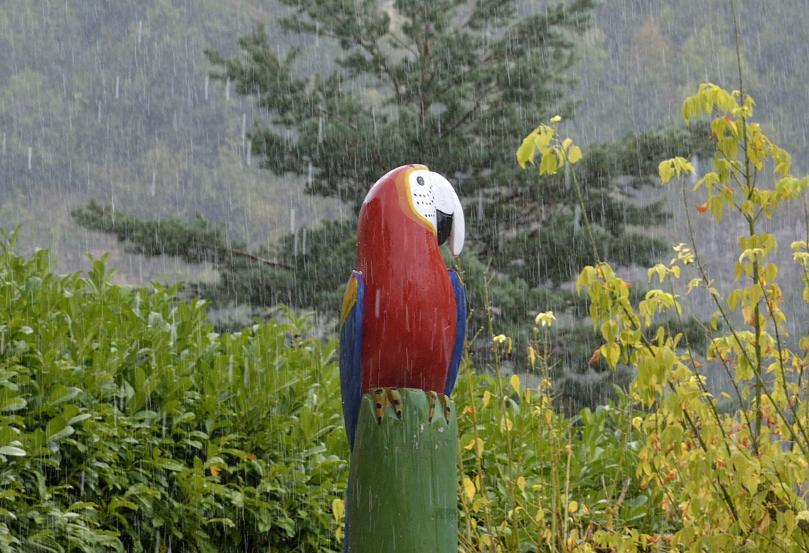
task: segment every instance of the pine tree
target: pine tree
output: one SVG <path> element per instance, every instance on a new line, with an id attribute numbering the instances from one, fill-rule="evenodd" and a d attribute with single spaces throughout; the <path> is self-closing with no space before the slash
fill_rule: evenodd
<path id="1" fill-rule="evenodd" d="M 253 153 L 264 157 L 264 166 L 278 173 L 293 173 L 307 178 L 310 192 L 339 197 L 358 206 L 373 183 L 390 169 L 409 161 L 423 163 L 451 177 L 463 174 L 462 195 L 501 184 L 497 166 L 512 164 L 514 133 L 557 113 L 570 114 L 570 103 L 559 104 L 572 82 L 569 70 L 575 60 L 575 33 L 585 28 L 593 0 L 579 0 L 526 16 L 519 16 L 516 1 L 397 0 L 390 9 L 382 9 L 377 0 L 346 2 L 342 0 L 280 0 L 294 12 L 280 22 L 287 31 L 330 38 L 340 46 L 336 70 L 328 75 L 296 76 L 296 49 L 282 59 L 262 26 L 238 41 L 243 55 L 225 60 L 218 52 L 207 52 L 209 59 L 223 70 L 214 76 L 232 81 L 240 94 L 251 96 L 272 115 L 275 128 L 264 128 L 253 134 Z"/>
<path id="2" fill-rule="evenodd" d="M 517 1 L 407 0 L 382 9 L 376 0 L 358 2 L 281 0 L 293 13 L 280 22 L 287 31 L 331 39 L 340 46 L 336 70 L 328 75 L 297 76 L 295 64 L 297 49 L 282 58 L 261 26 L 240 40 L 241 55 L 226 59 L 217 52 L 206 53 L 218 70 L 214 77 L 231 82 L 238 93 L 252 97 L 272 118 L 272 124 L 251 134 L 253 154 L 273 173 L 299 175 L 309 193 L 336 197 L 353 204 L 357 212 L 369 187 L 389 170 L 405 163 L 423 163 L 450 178 L 467 205 L 467 225 L 470 248 L 483 259 L 492 258 L 495 269 L 526 280 L 532 286 L 563 283 L 590 260 L 575 231 L 584 215 L 597 227 L 600 246 L 617 263 L 648 263 L 663 243 L 644 234 L 627 235 L 625 227 L 657 225 L 667 220 L 660 203 L 638 208 L 625 201 L 627 187 L 615 186 L 614 177 L 621 175 L 654 175 L 651 157 L 675 143 L 685 155 L 696 146 L 691 133 L 649 135 L 642 144 L 635 136 L 595 151 L 583 179 L 587 214 L 578 213 L 572 191 L 564 182 L 537 178 L 521 170 L 513 160 L 519 137 L 555 114 L 571 115 L 573 103 L 568 92 L 573 84 L 570 70 L 576 59 L 576 34 L 586 28 L 594 1 L 576 0 L 522 16 Z"/>
<path id="3" fill-rule="evenodd" d="M 588 262 L 593 252 L 577 229 L 587 216 L 606 258 L 617 264 L 648 263 L 665 248 L 665 240 L 626 229 L 661 224 L 667 219 L 660 202 L 640 207 L 628 197 L 656 174 L 658 160 L 675 155 L 691 156 L 707 149 L 710 134 L 703 128 L 656 131 L 628 136 L 614 144 L 590 147 L 578 172 L 585 202 L 584 214 L 563 175 L 545 179 L 518 166 L 514 155 L 521 137 L 554 115 L 573 115 L 571 66 L 575 63 L 577 33 L 585 28 L 595 1 L 577 0 L 525 15 L 514 0 L 407 0 L 379 6 L 378 0 L 281 0 L 293 13 L 281 22 L 286 31 L 331 39 L 339 48 L 333 73 L 301 75 L 294 64 L 300 52 L 294 49 L 282 58 L 262 26 L 239 40 L 241 54 L 229 59 L 214 51 L 205 52 L 217 70 L 212 76 L 230 83 L 239 94 L 252 97 L 273 121 L 250 135 L 253 156 L 274 173 L 298 175 L 308 193 L 336 197 L 352 205 L 357 213 L 368 188 L 387 171 L 405 163 L 422 163 L 451 179 L 466 206 L 467 252 L 461 263 L 467 270 L 466 286 L 474 315 L 471 335 L 486 322 L 482 270 L 490 262 L 489 275 L 497 277 L 488 285 L 497 330 L 526 341 L 533 311 L 568 310 L 576 317 L 587 315 L 587 302 L 558 288 Z M 337 310 L 345 281 L 355 265 L 355 223 L 350 220 L 309 231 L 305 250 L 300 236 L 286 236 L 275 253 L 283 267 L 252 264 L 249 256 L 218 253 L 222 281 L 210 290 L 199 290 L 224 303 L 235 300 L 265 306 L 280 300 L 301 307 Z M 588 337 L 579 328 L 558 333 L 559 372 L 590 372 L 587 361 L 592 353 Z M 74 216 L 89 228 L 116 227 L 103 208 L 76 210 Z M 161 253 L 152 243 L 143 253 Z M 146 222 L 127 219 L 130 228 Z M 257 252 L 256 257 L 268 257 L 271 252 Z M 129 231 L 129 237 L 147 234 Z"/>

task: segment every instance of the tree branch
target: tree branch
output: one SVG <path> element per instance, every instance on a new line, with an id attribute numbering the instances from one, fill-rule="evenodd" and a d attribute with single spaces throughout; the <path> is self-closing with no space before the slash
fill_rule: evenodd
<path id="1" fill-rule="evenodd" d="M 270 266 L 294 271 L 295 267 L 281 262 L 264 259 L 248 253 L 234 250 L 228 250 L 228 253 L 233 256 L 245 258 Z"/>

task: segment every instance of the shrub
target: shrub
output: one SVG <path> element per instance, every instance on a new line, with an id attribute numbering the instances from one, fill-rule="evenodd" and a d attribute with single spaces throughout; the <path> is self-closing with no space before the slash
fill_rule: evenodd
<path id="1" fill-rule="evenodd" d="M 605 262 L 584 269 L 576 285 L 590 296 L 592 317 L 605 342 L 599 351 L 613 366 L 624 362 L 638 371 L 629 393 L 643 412 L 632 423 L 643 438 L 637 475 L 643 485 L 665 494 L 662 505 L 673 529 L 664 538 L 670 551 L 806 551 L 809 546 L 809 512 L 806 501 L 809 478 L 809 415 L 806 391 L 808 336 L 789 337 L 786 323 L 799 319 L 801 307 L 784 303 L 778 268 L 772 257 L 779 247 L 775 236 L 761 231 L 762 219 L 771 219 L 779 210 L 802 197 L 809 180 L 791 175 L 791 156 L 768 139 L 753 118 L 754 101 L 741 90 L 731 93 L 707 83 L 683 104 L 684 119 L 708 117 L 716 143 L 712 169 L 693 187 L 707 196 L 696 207 L 697 213 L 722 221 L 732 217 L 744 223 L 745 232 L 739 238 L 739 256 L 735 266 L 735 285 L 720 291 L 692 233 L 692 248 L 678 246 L 672 261 L 649 269 L 649 281 L 656 277 L 661 288 L 651 290 L 637 306 L 630 301 L 628 286 Z M 692 272 L 688 292 L 701 288 L 716 308 L 710 327 L 705 329 L 710 345 L 702 352 L 685 336 L 682 323 L 668 328 L 659 324 L 660 314 L 682 315 L 675 283 L 687 270 Z M 725 409 L 707 386 L 699 357 L 726 370 L 730 393 L 723 392 L 733 409 Z M 675 158 L 661 162 L 659 170 L 663 182 L 694 170 L 685 158 Z M 806 285 L 802 298 L 809 301 L 809 248 L 806 241 L 791 243 Z M 636 550 L 638 543 L 620 544 L 610 535 L 599 542 L 621 550 Z M 771 163 L 776 176 L 771 183 L 762 173 L 766 163 Z M 684 187 L 682 196 L 687 206 L 692 203 Z M 645 332 L 650 326 L 657 329 L 651 338 Z"/>
<path id="2" fill-rule="evenodd" d="M 325 345 L 305 337 L 308 323 L 287 310 L 284 322 L 269 320 L 233 334 L 216 335 L 205 319 L 204 301 L 176 302 L 177 286 L 169 290 L 155 283 L 153 292 L 112 285 L 104 260 L 93 259 L 89 276 L 51 274 L 47 251 L 38 251 L 27 260 L 12 253 L 15 236 L 2 233 L 0 256 L 0 551 L 168 551 L 215 552 L 238 551 L 331 551 L 339 548 L 331 502 L 343 495 L 347 477 L 347 446 L 343 436 L 334 342 Z"/>
<path id="3" fill-rule="evenodd" d="M 634 406 L 627 396 L 618 391 L 618 401 L 592 409 L 584 408 L 575 417 L 572 409 L 560 404 L 553 387 L 549 361 L 549 326 L 553 319 L 552 313 L 539 314 L 528 354 L 531 369 L 540 384 L 534 388 L 526 387 L 526 377 L 501 375 L 500 360 L 512 347 L 512 340 L 504 335 L 495 336 L 489 327 L 494 360 L 489 374 L 477 374 L 470 365 L 461 373 L 453 397 L 457 406 L 460 447 L 459 472 L 460 521 L 459 540 L 464 551 L 591 551 L 597 537 L 602 534 L 622 534 L 626 528 L 647 535 L 661 532 L 667 527 L 659 506 L 662 496 L 661 492 L 641 486 L 634 476 L 638 462 L 637 432 L 632 426 Z"/>

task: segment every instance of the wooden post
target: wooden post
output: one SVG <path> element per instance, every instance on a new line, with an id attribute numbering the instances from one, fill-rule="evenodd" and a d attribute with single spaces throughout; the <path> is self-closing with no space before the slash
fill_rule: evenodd
<path id="1" fill-rule="evenodd" d="M 347 553 L 458 553 L 457 447 L 457 426 L 454 403 L 452 404 L 449 424 L 444 417 L 440 403 L 436 405 L 432 422 L 428 422 L 429 406 L 425 392 L 415 389 L 400 389 L 403 411 L 401 420 L 397 419 L 392 407 L 387 407 L 382 423 L 378 424 L 370 394 L 363 394 L 350 469 L 348 517 L 349 525 Z"/>

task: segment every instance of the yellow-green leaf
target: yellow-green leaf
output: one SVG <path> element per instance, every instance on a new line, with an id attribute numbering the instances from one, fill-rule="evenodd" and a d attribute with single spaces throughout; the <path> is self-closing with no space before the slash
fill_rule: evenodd
<path id="1" fill-rule="evenodd" d="M 555 174 L 557 167 L 557 158 L 552 152 L 548 152 L 542 156 L 539 169 L 541 175 L 544 174 L 552 175 Z"/>
<path id="2" fill-rule="evenodd" d="M 675 171 L 671 160 L 665 160 L 659 164 L 659 172 L 661 179 L 664 184 L 669 182 L 674 175 Z"/>
<path id="3" fill-rule="evenodd" d="M 616 343 L 602 345 L 599 350 L 604 358 L 605 357 L 611 367 L 614 368 L 617 364 L 620 358 L 620 346 Z"/>
<path id="4" fill-rule="evenodd" d="M 510 378 L 510 384 L 511 386 L 518 395 L 521 395 L 521 383 L 519 377 L 516 375 L 512 375 Z"/>
<path id="5" fill-rule="evenodd" d="M 476 514 L 477 513 L 479 512 L 481 508 L 489 504 L 489 500 L 483 497 L 479 497 L 481 498 L 476 499 L 473 504 L 473 510 Z M 487 538 L 490 536 L 482 536 Z"/>
<path id="6" fill-rule="evenodd" d="M 539 133 L 534 138 L 534 144 L 542 156 L 546 155 L 549 151 L 549 146 L 555 134 L 553 128 L 543 125 L 538 128 Z"/>
<path id="7" fill-rule="evenodd" d="M 476 456 L 479 458 L 482 455 L 484 447 L 484 443 L 482 439 L 478 438 L 473 438 L 468 445 L 464 446 L 464 449 L 469 450 L 475 449 Z"/>
<path id="8" fill-rule="evenodd" d="M 533 166 L 534 162 L 535 145 L 535 139 L 539 132 L 539 128 L 537 128 L 528 135 L 523 141 L 516 153 L 517 160 L 521 167 L 525 169 L 526 162 L 530 162 Z"/>
<path id="9" fill-rule="evenodd" d="M 335 498 L 332 503 L 332 512 L 336 522 L 340 522 L 345 516 L 345 504 L 343 500 Z"/>
<path id="10" fill-rule="evenodd" d="M 500 427 L 501 432 L 506 433 L 504 432 L 509 432 L 511 431 L 513 427 L 513 423 L 508 416 L 505 416 L 501 418 Z"/>
<path id="11" fill-rule="evenodd" d="M 721 221 L 723 214 L 724 202 L 720 196 L 713 196 L 709 198 L 709 209 L 712 214 L 718 222 Z"/>
<path id="12" fill-rule="evenodd" d="M 476 494 L 476 489 L 474 484 L 471 479 L 467 478 L 463 478 L 463 485 L 464 491 L 470 500 L 472 500 Z"/>
<path id="13" fill-rule="evenodd" d="M 735 312 L 739 302 L 741 293 L 740 290 L 735 290 L 729 294 L 728 299 L 728 306 L 731 312 Z"/>
<path id="14" fill-rule="evenodd" d="M 568 159 L 571 164 L 574 164 L 582 158 L 582 154 L 580 148 L 574 145 L 569 149 Z"/>

